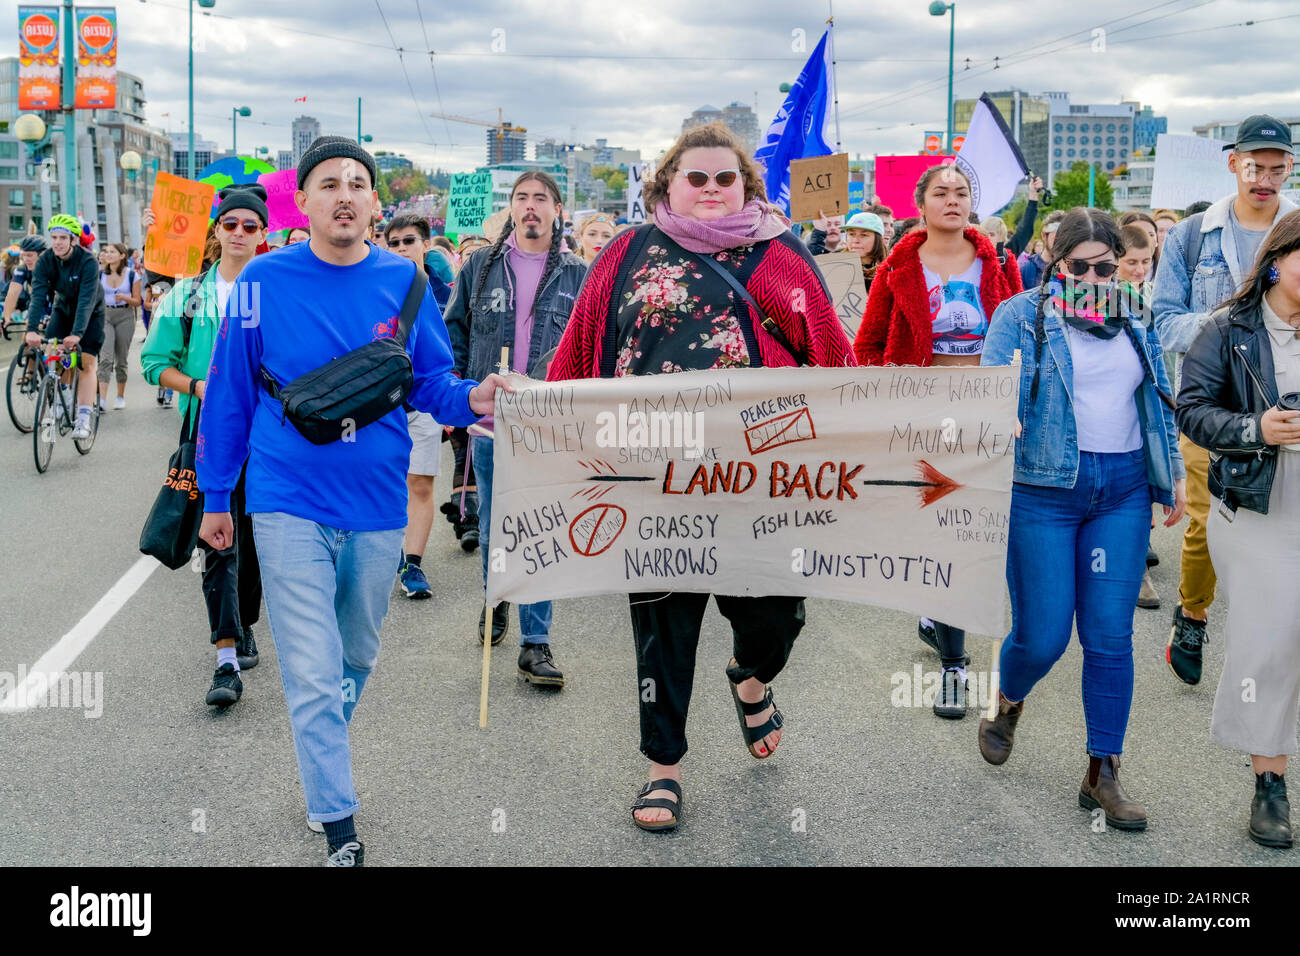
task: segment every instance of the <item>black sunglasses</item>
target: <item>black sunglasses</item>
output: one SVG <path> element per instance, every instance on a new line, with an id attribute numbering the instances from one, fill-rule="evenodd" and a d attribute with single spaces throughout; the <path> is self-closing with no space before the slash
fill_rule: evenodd
<path id="1" fill-rule="evenodd" d="M 1111 277 L 1116 271 L 1119 265 L 1111 262 L 1101 262 L 1095 263 L 1080 259 L 1065 259 L 1061 261 L 1075 278 L 1082 278 L 1092 269 L 1099 278 L 1104 279 Z"/>
<path id="2" fill-rule="evenodd" d="M 251 235 L 257 232 L 260 227 L 260 223 L 255 220 L 239 220 L 233 217 L 221 219 L 220 224 L 225 231 L 232 233 L 242 225 L 243 230 L 245 234 Z"/>
<path id="3" fill-rule="evenodd" d="M 395 248 L 401 246 L 410 246 L 422 241 L 419 237 L 407 235 L 407 236 L 387 240 L 387 244 L 389 248 Z"/>

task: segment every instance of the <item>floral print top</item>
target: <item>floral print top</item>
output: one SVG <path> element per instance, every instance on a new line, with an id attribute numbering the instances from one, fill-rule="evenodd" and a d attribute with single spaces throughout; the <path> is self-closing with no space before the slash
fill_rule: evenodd
<path id="1" fill-rule="evenodd" d="M 648 243 L 625 286 L 617 317 L 619 351 L 614 376 L 651 374 L 750 366 L 750 361 L 737 315 L 733 290 L 700 260 L 701 255 L 659 242 Z M 753 244 L 719 252 L 714 257 L 723 266 L 739 273 L 754 248 Z"/>

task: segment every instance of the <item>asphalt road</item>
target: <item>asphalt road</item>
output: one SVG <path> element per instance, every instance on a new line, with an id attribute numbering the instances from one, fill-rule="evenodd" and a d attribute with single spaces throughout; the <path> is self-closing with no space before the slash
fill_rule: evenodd
<path id="1" fill-rule="evenodd" d="M 507 642 L 493 652 L 489 726 L 478 728 L 481 651 L 475 635 L 481 593 L 479 556 L 463 554 L 440 517 L 424 560 L 436 596 L 411 603 L 395 589 L 379 662 L 351 725 L 360 832 L 370 864 L 512 864 L 1292 865 L 1300 854 L 1258 848 L 1245 835 L 1253 783 L 1247 756 L 1222 750 L 1209 736 L 1211 704 L 1221 665 L 1221 612 L 1212 614 L 1205 678 L 1198 687 L 1180 684 L 1164 664 L 1181 529 L 1156 531 L 1161 611 L 1135 611 L 1136 688 L 1121 779 L 1151 815 L 1147 833 L 1095 832 L 1075 796 L 1086 766 L 1077 641 L 1029 698 L 1011 761 L 998 769 L 983 762 L 976 746 L 977 715 L 942 722 L 927 707 L 896 706 L 902 676 L 939 668 L 908 615 L 844 603 L 809 601 L 806 627 L 774 691 L 788 722 L 780 750 L 766 762 L 752 759 L 742 745 L 723 670 L 730 653 L 730 632 L 714 608 L 705 619 L 684 771 L 684 822 L 674 834 L 651 835 L 633 828 L 628 810 L 647 769 L 637 750 L 636 681 L 626 597 L 557 602 L 552 646 L 569 682 L 561 693 L 533 688 L 515 674 L 516 616 Z M 274 645 L 265 624 L 257 626 L 262 663 L 245 674 L 242 702 L 221 714 L 202 703 L 215 666 L 197 574 L 158 568 L 101 629 L 70 669 L 102 675 L 102 699 L 91 708 L 39 708 L 0 717 L 0 865 L 207 864 L 290 865 L 322 863 L 325 841 L 307 829 Z M 0 674 L 18 675 L 60 640 L 140 558 L 135 544 L 180 428 L 177 414 L 157 407 L 133 355 L 127 409 L 105 413 L 96 447 L 83 459 L 64 439 L 46 475 L 35 474 L 30 437 L 0 425 L 4 539 L 0 554 Z M 972 672 L 989 670 L 991 640 L 971 637 Z M 436 494 L 448 493 L 449 455 Z M 13 343 L 0 343 L 6 368 Z"/>

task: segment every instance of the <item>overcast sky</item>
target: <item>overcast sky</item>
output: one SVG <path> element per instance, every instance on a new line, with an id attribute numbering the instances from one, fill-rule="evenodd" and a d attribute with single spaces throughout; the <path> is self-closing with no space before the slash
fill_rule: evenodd
<path id="1" fill-rule="evenodd" d="M 547 136 L 590 143 L 598 136 L 651 157 L 674 140 L 683 118 L 705 102 L 721 108 L 735 99 L 756 106 L 762 130 L 782 101 L 779 84 L 793 81 L 824 28 L 828 7 L 824 2 L 621 0 L 464 0 L 313 0 L 308 4 L 266 0 L 218 0 L 211 17 L 196 15 L 196 132 L 229 148 L 231 106 L 248 105 L 254 114 L 240 121 L 241 153 L 253 146 L 288 149 L 291 119 L 302 112 L 319 118 L 324 132 L 356 135 L 356 97 L 363 97 L 363 131 L 374 136 L 373 148 L 403 152 L 420 165 L 466 170 L 484 162 L 484 128 L 429 117 L 435 111 L 494 121 L 500 106 L 507 121 L 527 127 L 530 144 Z M 1300 89 L 1293 64 L 1300 39 L 1300 0 L 958 0 L 956 23 L 956 98 L 999 89 L 1068 90 L 1075 104 L 1140 99 L 1168 118 L 1172 133 L 1211 119 L 1235 120 L 1255 111 L 1300 117 Z M 948 19 L 928 16 L 928 0 L 835 0 L 841 141 L 851 154 L 917 152 L 924 131 L 945 126 Z M 119 67 L 144 79 L 150 123 L 179 132 L 186 128 L 186 5 L 184 0 L 124 0 L 119 5 Z M 16 2 L 1 0 L 0 22 L 16 25 Z"/>

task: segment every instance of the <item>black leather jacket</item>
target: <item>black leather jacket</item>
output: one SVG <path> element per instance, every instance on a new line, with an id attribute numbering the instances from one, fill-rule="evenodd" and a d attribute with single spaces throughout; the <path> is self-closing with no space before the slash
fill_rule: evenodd
<path id="1" fill-rule="evenodd" d="M 1248 311 L 1222 309 L 1212 314 L 1185 355 L 1176 414 L 1177 427 L 1192 441 L 1212 452 L 1208 489 L 1232 511 L 1239 507 L 1267 515 L 1278 450 L 1263 441 L 1261 420 L 1264 413 L 1279 402 L 1270 341 L 1259 307 Z"/>

